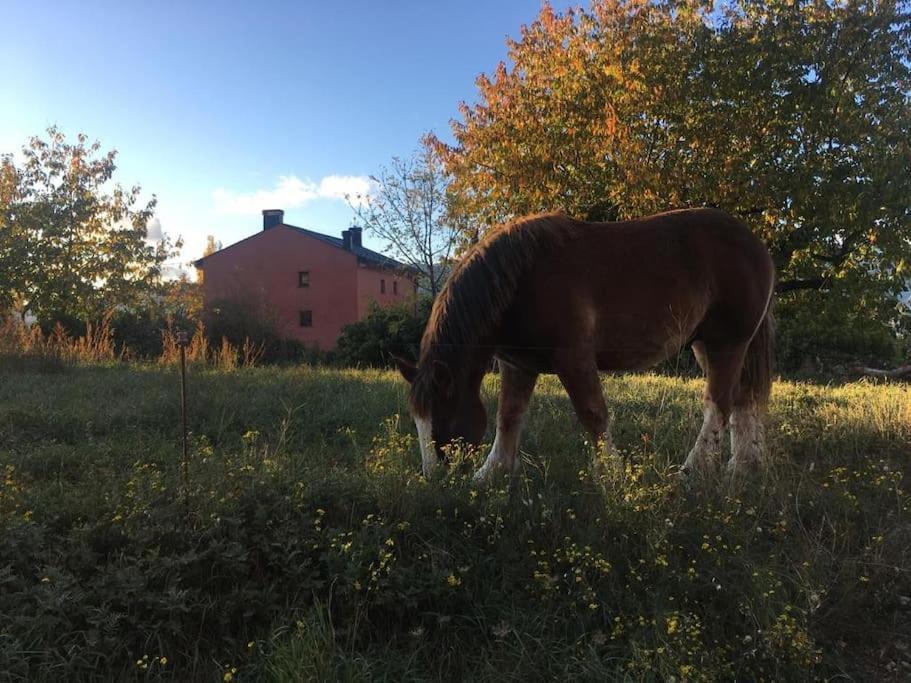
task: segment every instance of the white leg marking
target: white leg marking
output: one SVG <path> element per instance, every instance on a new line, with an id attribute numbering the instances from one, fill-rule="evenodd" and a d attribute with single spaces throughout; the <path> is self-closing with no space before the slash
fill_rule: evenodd
<path id="1" fill-rule="evenodd" d="M 414 418 L 417 429 L 419 443 L 422 459 L 422 468 L 425 476 L 430 476 L 439 464 L 432 438 L 432 422 L 430 417 L 423 418 L 415 416 Z"/>
<path id="2" fill-rule="evenodd" d="M 723 416 L 717 405 L 712 401 L 706 401 L 704 411 L 704 420 L 695 444 L 686 459 L 681 471 L 685 474 L 701 473 L 708 469 L 717 467 L 720 463 L 721 450 L 723 430 L 725 426 Z"/>
<path id="3" fill-rule="evenodd" d="M 600 444 L 600 452 L 602 457 L 607 458 L 619 457 L 619 453 L 616 448 L 612 440 L 610 429 L 608 427 L 608 430 L 605 434 Z"/>
<path id="4" fill-rule="evenodd" d="M 763 422 L 755 407 L 743 407 L 734 409 L 731 418 L 731 432 L 732 456 L 727 465 L 728 473 L 736 474 L 743 470 L 752 468 L 761 462 L 765 445 Z"/>
<path id="5" fill-rule="evenodd" d="M 504 430 L 498 425 L 495 439 L 490 452 L 484 463 L 474 475 L 474 479 L 479 482 L 487 480 L 494 471 L 502 468 L 508 473 L 514 473 L 518 467 L 519 462 L 517 456 L 521 426 L 509 431 Z"/>
<path id="6" fill-rule="evenodd" d="M 605 475 L 612 471 L 615 475 L 621 475 L 624 471 L 624 460 L 613 443 L 609 423 L 607 431 L 598 443 L 598 447 L 595 451 L 593 465 L 593 471 L 598 476 Z"/>

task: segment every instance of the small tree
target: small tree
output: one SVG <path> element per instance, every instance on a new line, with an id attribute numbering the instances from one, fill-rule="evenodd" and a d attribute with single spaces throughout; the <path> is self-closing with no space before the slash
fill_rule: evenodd
<path id="1" fill-rule="evenodd" d="M 357 195 L 348 199 L 358 219 L 367 229 L 386 243 L 386 252 L 391 256 L 415 268 L 424 276 L 426 288 L 434 298 L 438 293 L 446 276 L 448 263 L 460 234 L 460 227 L 447 193 L 448 179 L 438 155 L 432 146 L 422 140 L 422 147 L 408 158 L 394 157 L 389 167 L 383 167 L 377 175 L 371 177 L 376 190 L 367 195 Z"/>
<path id="2" fill-rule="evenodd" d="M 167 240 L 150 243 L 146 230 L 156 204 L 155 198 L 142 205 L 139 185 L 126 189 L 113 182 L 116 151 L 101 152 L 100 142 L 90 143 L 81 133 L 73 144 L 54 126 L 46 131 L 46 138 L 33 137 L 23 149 L 21 163 L 8 154 L 0 156 L 0 306 L 20 305 L 23 310 L 30 310 L 44 323 L 54 320 L 86 321 L 98 318 L 116 305 L 143 309 L 161 294 L 161 266 L 174 252 Z"/>

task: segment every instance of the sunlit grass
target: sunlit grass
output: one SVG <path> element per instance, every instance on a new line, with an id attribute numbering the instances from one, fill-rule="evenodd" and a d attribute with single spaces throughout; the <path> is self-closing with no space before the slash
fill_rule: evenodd
<path id="1" fill-rule="evenodd" d="M 834 386 L 777 382 L 769 411 L 769 465 L 756 479 L 734 489 L 723 480 L 684 490 L 673 475 L 694 440 L 701 418 L 702 381 L 647 375 L 603 378 L 625 467 L 594 475 L 587 445 L 557 379 L 542 378 L 530 410 L 519 478 L 477 490 L 467 478 L 481 454 L 455 453 L 453 467 L 429 482 L 422 477 L 404 384 L 394 373 L 314 368 L 240 368 L 230 372 L 194 371 L 190 378 L 191 488 L 181 488 L 177 378 L 173 370 L 154 366 L 66 367 L 45 372 L 38 366 L 0 375 L 0 670 L 14 680 L 111 679 L 524 679 L 783 680 L 838 676 L 902 679 L 911 664 L 911 530 L 907 484 L 911 446 L 911 391 L 906 387 L 865 382 Z M 485 381 L 485 396 L 493 411 L 498 379 Z"/>

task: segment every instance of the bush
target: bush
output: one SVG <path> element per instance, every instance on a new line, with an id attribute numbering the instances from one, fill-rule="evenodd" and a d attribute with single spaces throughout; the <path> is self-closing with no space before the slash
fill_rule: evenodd
<path id="1" fill-rule="evenodd" d="M 152 358 L 162 355 L 162 332 L 169 328 L 169 322 L 166 316 L 159 312 L 148 310 L 133 311 L 129 310 L 116 310 L 111 319 L 111 326 L 115 343 L 118 349 L 123 350 L 128 349 L 132 357 L 141 358 Z"/>
<path id="2" fill-rule="evenodd" d="M 778 370 L 788 375 L 822 375 L 841 374 L 855 364 L 890 367 L 900 362 L 902 357 L 902 340 L 888 323 L 875 319 L 835 301 L 829 302 L 816 309 L 784 299 L 777 306 L 776 356 Z"/>
<path id="3" fill-rule="evenodd" d="M 118 307 L 112 309 L 100 320 L 82 320 L 66 314 L 56 314 L 45 317 L 39 321 L 39 327 L 45 337 L 50 337 L 56 333 L 59 337 L 63 332 L 68 337 L 74 339 L 85 337 L 90 328 L 106 325 L 109 329 L 114 347 L 118 353 L 127 355 L 131 358 L 149 359 L 159 357 L 163 352 L 162 335 L 167 329 L 176 328 L 192 331 L 196 325 L 197 315 L 189 314 L 177 307 L 171 307 L 152 303 L 142 308 L 132 308 Z"/>
<path id="4" fill-rule="evenodd" d="M 282 338 L 277 331 L 278 327 L 266 304 L 231 300 L 221 300 L 208 305 L 201 316 L 207 333 L 206 337 L 212 346 L 222 345 L 224 339 L 239 349 L 250 343 L 261 350 L 259 358 L 264 363 L 291 362 L 319 363 L 328 360 L 326 354 L 297 340 Z"/>
<path id="5" fill-rule="evenodd" d="M 221 300 L 206 306 L 202 317 L 210 339 L 215 340 L 225 338 L 235 345 L 240 343 L 245 339 L 250 339 L 256 342 L 265 342 L 277 338 L 276 326 L 266 313 L 262 311 L 261 307 L 248 303 L 231 300 Z"/>
<path id="6" fill-rule="evenodd" d="M 390 365 L 391 354 L 416 357 L 419 349 L 421 337 L 430 315 L 431 300 L 427 298 L 412 303 L 381 308 L 374 304 L 368 314 L 363 319 L 344 328 L 338 342 L 334 357 L 340 364 L 351 366 L 362 366 L 381 367 Z"/>

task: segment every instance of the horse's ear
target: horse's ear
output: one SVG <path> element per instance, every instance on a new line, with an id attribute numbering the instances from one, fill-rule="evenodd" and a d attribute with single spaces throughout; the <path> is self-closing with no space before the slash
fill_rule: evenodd
<path id="1" fill-rule="evenodd" d="M 395 355 L 391 354 L 392 358 L 400 372 L 406 381 L 412 383 L 417 373 L 417 367 L 413 362 Z"/>

